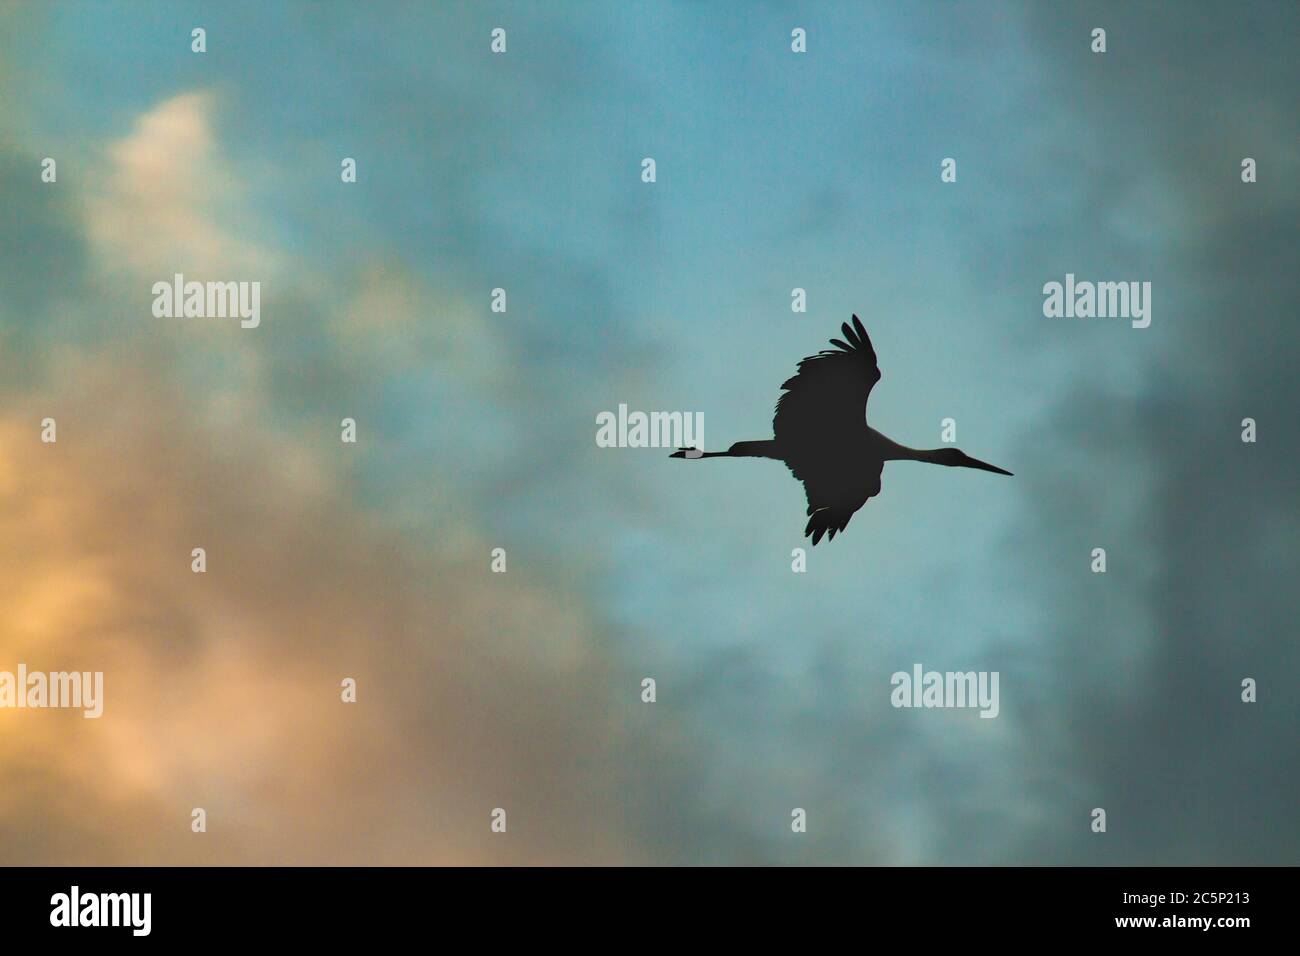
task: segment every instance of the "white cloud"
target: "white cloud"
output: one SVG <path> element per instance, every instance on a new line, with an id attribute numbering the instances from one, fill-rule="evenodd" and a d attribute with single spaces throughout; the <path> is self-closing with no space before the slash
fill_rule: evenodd
<path id="1" fill-rule="evenodd" d="M 132 133 L 107 148 L 107 178 L 91 191 L 88 228 L 102 265 L 114 272 L 124 267 L 153 281 L 180 271 L 195 277 L 262 279 L 275 270 L 276 258 L 258 238 L 266 233 L 254 209 L 246 180 L 216 145 L 211 125 L 216 98 L 205 92 L 193 92 L 171 97 L 138 118 Z"/>

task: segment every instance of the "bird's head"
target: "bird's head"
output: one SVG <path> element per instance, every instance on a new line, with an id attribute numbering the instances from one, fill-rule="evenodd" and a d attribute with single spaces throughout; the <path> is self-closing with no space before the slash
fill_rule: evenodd
<path id="1" fill-rule="evenodd" d="M 972 457 L 957 448 L 950 447 L 939 449 L 935 454 L 934 462 L 942 465 L 974 468 L 999 474 L 1011 476 L 1011 472 Z"/>

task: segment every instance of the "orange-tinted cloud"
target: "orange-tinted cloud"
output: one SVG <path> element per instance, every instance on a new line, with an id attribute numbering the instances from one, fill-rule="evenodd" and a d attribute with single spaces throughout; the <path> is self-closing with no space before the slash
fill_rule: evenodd
<path id="1" fill-rule="evenodd" d="M 376 261 L 353 277 L 318 283 L 303 255 L 262 242 L 246 177 L 222 153 L 213 131 L 214 99 L 188 92 L 155 105 L 103 151 L 106 164 L 59 188 L 85 197 L 83 217 L 61 225 L 88 240 L 94 295 L 58 301 L 59 341 L 8 395 L 0 423 L 0 669 L 103 671 L 104 716 L 88 721 L 77 711 L 0 709 L 0 862 L 14 864 L 578 862 L 637 858 L 636 840 L 625 820 L 631 779 L 642 773 L 628 726 L 641 715 L 637 684 L 607 660 L 600 627 L 579 595 L 560 592 L 514 560 L 506 574 L 490 573 L 488 543 L 445 483 L 430 489 L 421 530 L 402 533 L 376 502 L 360 503 L 351 472 L 385 438 L 365 421 L 359 447 L 339 442 L 335 394 L 318 395 L 320 408 L 287 418 L 277 413 L 268 380 L 289 368 L 294 320 L 316 322 L 336 355 L 318 356 L 315 387 L 372 385 L 415 355 L 446 357 L 472 333 L 473 316 L 450 301 L 432 328 L 426 317 L 430 293 L 399 263 Z M 255 334 L 220 321 L 154 319 L 144 292 L 176 270 L 195 277 L 270 281 L 279 313 Z M 489 391 L 510 377 L 488 336 L 465 387 Z M 320 313 L 304 317 L 299 289 L 318 287 Z M 507 834 L 490 833 L 490 814 L 498 806 L 507 810 Z M 12 352 L 0 357 L 5 380 L 13 381 L 22 359 Z M 345 676 L 359 682 L 355 705 L 339 697 Z M 58 442 L 42 443 L 40 421 L 56 419 Z M 207 833 L 191 832 L 192 809 L 207 811 Z M 207 572 L 190 570 L 195 547 L 206 549 Z"/>
<path id="2" fill-rule="evenodd" d="M 635 855 L 620 819 L 629 768 L 627 717 L 639 706 L 634 681 L 624 688 L 603 656 L 596 626 L 573 596 L 550 593 L 519 567 L 490 574 L 486 541 L 455 562 L 426 553 L 417 543 L 381 529 L 332 482 L 329 459 L 282 466 L 295 453 L 278 437 L 239 425 L 202 425 L 194 404 L 137 349 L 84 358 L 0 419 L 0 601 L 0 668 L 103 670 L 105 714 L 97 721 L 66 710 L 0 710 L 0 863 L 399 863 L 621 860 Z M 508 834 L 491 835 L 488 815 L 498 805 L 508 812 Z M 48 415 L 58 420 L 58 442 L 41 443 L 39 421 Z M 189 831 L 193 807 L 208 811 L 208 833 Z M 340 680 L 358 680 L 358 703 L 340 701 Z M 208 572 L 191 571 L 193 547 L 206 548 Z"/>

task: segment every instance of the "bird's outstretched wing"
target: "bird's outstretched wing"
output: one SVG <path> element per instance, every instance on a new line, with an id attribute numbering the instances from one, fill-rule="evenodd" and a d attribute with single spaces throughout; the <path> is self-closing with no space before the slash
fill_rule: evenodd
<path id="1" fill-rule="evenodd" d="M 774 437 L 791 472 L 805 485 L 809 519 L 805 532 L 815 546 L 825 534 L 832 540 L 867 499 L 879 491 L 882 461 L 861 455 L 867 399 L 881 376 L 875 351 L 857 315 L 852 316 L 853 325 L 842 324 L 844 340 L 832 339 L 835 350 L 824 350 L 799 362 L 797 373 L 783 384 L 773 422 Z"/>
<path id="2" fill-rule="evenodd" d="M 841 446 L 860 437 L 865 423 L 865 408 L 871 390 L 881 377 L 875 352 L 860 320 L 854 315 L 852 328 L 846 322 L 841 327 L 846 340 L 830 339 L 836 349 L 822 351 L 799 361 L 796 374 L 782 384 L 783 393 L 778 400 L 773 421 L 775 439 L 779 445 L 793 447 L 808 445 Z"/>
<path id="3" fill-rule="evenodd" d="M 786 461 L 794 476 L 803 483 L 808 502 L 807 514 L 809 518 L 803 534 L 812 538 L 812 544 L 816 545 L 825 534 L 832 541 L 836 533 L 843 530 L 853 515 L 873 496 L 879 492 L 883 461 L 864 463 L 866 470 L 858 468 L 838 473 L 826 468 L 811 468 L 807 461 L 798 463 Z"/>

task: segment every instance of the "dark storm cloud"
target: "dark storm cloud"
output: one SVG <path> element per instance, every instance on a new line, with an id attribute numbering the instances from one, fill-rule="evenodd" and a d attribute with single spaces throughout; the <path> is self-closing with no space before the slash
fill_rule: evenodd
<path id="1" fill-rule="evenodd" d="M 1299 451 L 1296 440 L 1295 304 L 1300 296 L 1296 265 L 1297 161 L 1293 126 L 1300 75 L 1290 49 L 1300 25 L 1295 5 L 1107 6 L 1060 16 L 1060 8 L 1028 8 L 1030 34 L 1050 72 L 1044 96 L 1059 97 L 1082 140 L 1099 128 L 1117 148 L 1099 156 L 1097 201 L 1122 206 L 1126 198 L 1169 191 L 1183 227 L 1171 233 L 1153 223 L 1145 258 L 1159 263 L 1153 347 L 1136 330 L 1109 340 L 1112 349 L 1145 348 L 1138 394 L 1119 394 L 1080 377 L 1074 390 L 1045 416 L 1023 449 L 1034 507 L 1018 540 L 1039 570 L 1030 584 L 1049 599 L 1042 616 L 1041 687 L 1019 718 L 1038 728 L 1034 795 L 1045 809 L 1042 825 L 1015 857 L 1033 862 L 1150 864 L 1296 863 L 1300 855 L 1300 786 L 1297 621 Z M 1110 52 L 1093 60 L 1080 39 L 1092 25 L 1107 27 Z M 1079 242 L 1100 248 L 1113 238 L 1100 222 L 1086 222 Z M 1104 578 L 1089 573 L 1090 548 L 1107 547 L 1110 568 Z M 1089 833 L 1089 811 L 1099 805 L 1109 814 L 1107 835 Z M 1259 183 L 1242 184 L 1239 161 L 1248 155 L 1259 161 Z M 1259 443 L 1242 444 L 1240 421 L 1247 416 L 1259 421 Z M 1259 703 L 1240 701 L 1242 678 L 1259 681 Z"/>

